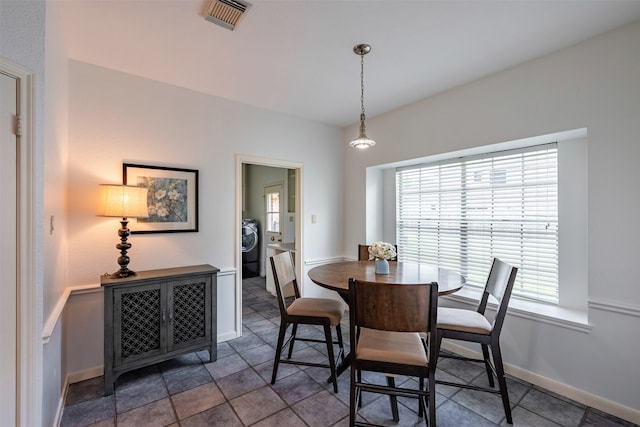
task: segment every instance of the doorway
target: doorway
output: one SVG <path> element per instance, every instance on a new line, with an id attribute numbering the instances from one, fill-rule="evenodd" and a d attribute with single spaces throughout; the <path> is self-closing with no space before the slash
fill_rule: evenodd
<path id="1" fill-rule="evenodd" d="M 41 389 L 42 335 L 42 315 L 37 309 L 38 296 L 42 292 L 35 283 L 36 249 L 36 229 L 35 152 L 34 145 L 35 75 L 31 70 L 0 56 L 0 75 L 2 82 L 0 92 L 0 141 L 2 145 L 0 157 L 2 181 L 0 190 L 4 203 L 1 212 L 3 223 L 2 240 L 9 239 L 8 243 L 2 242 L 2 257 L 3 297 L 0 303 L 0 338 L 4 348 L 0 355 L 0 382 L 3 386 L 0 392 L 0 411 L 3 415 L 3 422 L 9 425 L 40 425 L 42 409 Z"/>
<path id="2" fill-rule="evenodd" d="M 6 348 L 0 354 L 0 390 L 0 410 L 7 425 L 16 425 L 18 385 L 17 371 L 18 337 L 18 321 L 17 240 L 16 230 L 18 229 L 17 216 L 17 160 L 19 139 L 16 130 L 16 120 L 18 116 L 18 80 L 14 77 L 0 72 L 0 198 L 3 202 L 3 207 L 0 211 L 0 216 L 3 226 L 0 230 L 0 276 L 2 280 L 1 288 L 3 296 L 0 300 L 0 340 Z"/>
<path id="3" fill-rule="evenodd" d="M 289 242 L 295 249 L 296 260 L 303 259 L 301 255 L 303 234 L 301 221 L 303 217 L 301 212 L 302 182 L 303 166 L 299 163 L 237 155 L 236 160 L 236 187 L 237 203 L 236 207 L 238 246 L 236 265 L 242 266 L 242 233 L 241 229 L 243 222 L 249 219 L 257 221 L 260 239 L 260 279 L 264 280 L 270 266 L 266 257 L 268 244 L 281 240 Z M 270 222 L 270 226 L 277 223 L 279 235 L 273 234 L 272 227 L 267 227 L 267 217 L 270 211 L 267 202 L 265 189 L 280 186 L 277 198 L 278 202 L 278 219 Z M 235 327 L 237 337 L 242 335 L 242 286 L 243 276 L 239 267 L 236 276 L 236 312 Z M 300 262 L 296 262 L 296 275 L 301 275 Z M 274 242 L 270 240 L 273 235 Z"/>

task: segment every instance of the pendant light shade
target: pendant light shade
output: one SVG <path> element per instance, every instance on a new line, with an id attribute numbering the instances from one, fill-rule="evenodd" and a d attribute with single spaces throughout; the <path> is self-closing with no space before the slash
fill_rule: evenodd
<path id="1" fill-rule="evenodd" d="M 365 149 L 373 146 L 377 143 L 366 135 L 366 128 L 365 124 L 364 115 L 360 119 L 360 132 L 358 138 L 355 139 L 349 142 L 349 145 L 354 148 Z"/>
<path id="2" fill-rule="evenodd" d="M 369 44 L 359 44 L 353 47 L 353 52 L 361 57 L 361 71 L 360 75 L 361 87 L 361 98 L 360 131 L 358 137 L 350 142 L 349 143 L 350 146 L 355 148 L 364 149 L 374 146 L 376 143 L 373 139 L 369 138 L 366 134 L 364 98 L 364 55 L 370 52 L 371 48 Z"/>

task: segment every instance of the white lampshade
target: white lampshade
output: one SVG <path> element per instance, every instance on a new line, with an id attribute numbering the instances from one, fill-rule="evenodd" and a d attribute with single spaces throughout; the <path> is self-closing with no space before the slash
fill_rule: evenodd
<path id="1" fill-rule="evenodd" d="M 147 200 L 147 189 L 142 187 L 110 184 L 99 184 L 99 193 L 98 208 L 96 214 L 99 216 L 128 218 L 137 218 L 148 217 Z"/>

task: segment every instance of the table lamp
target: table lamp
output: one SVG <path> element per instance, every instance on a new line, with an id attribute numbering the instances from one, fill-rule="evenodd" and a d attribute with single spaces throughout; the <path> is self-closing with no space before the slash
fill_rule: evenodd
<path id="1" fill-rule="evenodd" d="M 130 259 L 127 255 L 127 250 L 131 248 L 132 244 L 127 242 L 127 238 L 130 234 L 128 227 L 128 218 L 141 218 L 148 217 L 147 200 L 147 188 L 112 184 L 99 184 L 99 202 L 97 212 L 97 216 L 116 217 L 121 217 L 121 227 L 118 232 L 121 241 L 115 247 L 121 251 L 117 261 L 121 268 L 109 276 L 112 278 L 123 278 L 137 275 L 134 271 L 129 270 L 128 266 Z"/>

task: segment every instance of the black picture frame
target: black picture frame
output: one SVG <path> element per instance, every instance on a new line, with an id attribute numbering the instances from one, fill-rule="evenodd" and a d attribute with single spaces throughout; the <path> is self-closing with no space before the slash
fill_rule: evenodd
<path id="1" fill-rule="evenodd" d="M 198 199 L 198 170 L 128 163 L 123 163 L 123 184 L 146 187 L 149 191 L 147 200 L 149 212 L 149 218 L 130 219 L 129 227 L 132 234 L 161 233 L 188 232 L 197 232 L 199 227 L 198 210 L 199 206 Z"/>

